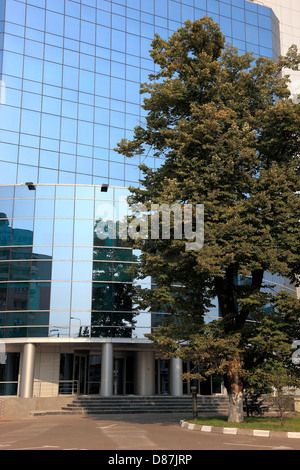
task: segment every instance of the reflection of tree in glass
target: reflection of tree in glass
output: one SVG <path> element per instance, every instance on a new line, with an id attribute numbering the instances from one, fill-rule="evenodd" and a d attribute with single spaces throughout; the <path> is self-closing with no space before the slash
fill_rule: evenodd
<path id="1" fill-rule="evenodd" d="M 130 265 L 124 261 L 132 261 L 132 250 L 127 248 L 129 245 L 127 241 L 119 238 L 119 226 L 117 221 L 116 226 L 116 239 L 110 238 L 101 239 L 97 235 L 97 223 L 102 221 L 95 221 L 94 233 L 93 266 L 92 314 L 92 324 L 91 337 L 131 337 L 135 321 L 134 320 L 135 313 L 132 310 L 132 298 L 133 294 L 132 277 L 126 272 Z"/>
<path id="2" fill-rule="evenodd" d="M 134 318 L 135 314 L 132 310 L 132 305 L 133 285 L 125 283 L 113 284 L 99 284 L 93 283 L 92 306 L 92 328 L 91 337 L 131 337 L 133 328 L 135 323 Z"/>

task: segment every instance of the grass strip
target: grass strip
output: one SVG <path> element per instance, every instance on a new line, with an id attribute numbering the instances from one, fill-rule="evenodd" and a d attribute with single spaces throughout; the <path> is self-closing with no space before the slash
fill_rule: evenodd
<path id="1" fill-rule="evenodd" d="M 249 429 L 270 430 L 285 431 L 296 432 L 300 432 L 300 417 L 287 417 L 285 418 L 282 426 L 279 418 L 275 417 L 245 417 L 243 423 L 236 423 L 228 422 L 227 417 L 214 416 L 208 417 L 198 418 L 197 420 L 191 419 L 187 419 L 186 421 L 193 424 L 224 427 L 244 428 Z"/>

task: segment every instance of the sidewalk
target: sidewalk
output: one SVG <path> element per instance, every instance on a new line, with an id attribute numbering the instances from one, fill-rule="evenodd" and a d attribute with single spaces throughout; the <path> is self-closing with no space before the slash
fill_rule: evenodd
<path id="1" fill-rule="evenodd" d="M 214 433 L 230 435 L 252 436 L 257 437 L 280 437 L 285 438 L 300 439 L 300 432 L 278 431 L 269 430 L 249 429 L 243 428 L 225 427 L 221 427 L 205 425 L 198 425 L 194 424 L 181 420 L 180 425 L 182 428 L 194 431 L 199 431 L 209 433 L 209 432 Z"/>

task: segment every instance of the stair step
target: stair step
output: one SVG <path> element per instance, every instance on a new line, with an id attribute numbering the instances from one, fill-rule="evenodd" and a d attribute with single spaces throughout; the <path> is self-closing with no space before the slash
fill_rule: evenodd
<path id="1" fill-rule="evenodd" d="M 192 414 L 193 405 L 191 396 L 176 397 L 166 396 L 153 396 L 149 397 L 135 396 L 123 396 L 103 397 L 96 395 L 88 396 L 77 397 L 73 402 L 66 405 L 57 411 L 46 411 L 34 412 L 33 415 L 50 414 L 82 414 L 97 415 L 104 414 L 108 415 L 127 414 L 164 413 L 185 413 Z M 197 399 L 197 405 L 198 413 L 203 416 L 220 415 L 228 414 L 228 399 L 226 396 L 222 397 L 206 396 L 199 396 Z"/>

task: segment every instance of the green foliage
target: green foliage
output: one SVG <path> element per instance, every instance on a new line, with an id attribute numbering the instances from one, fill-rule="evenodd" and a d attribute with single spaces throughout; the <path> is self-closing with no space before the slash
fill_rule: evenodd
<path id="1" fill-rule="evenodd" d="M 253 392 L 246 390 L 244 390 L 244 411 L 247 417 L 252 416 L 262 416 L 269 409 L 264 402 L 263 398 L 262 398 L 261 394 Z"/>
<path id="2" fill-rule="evenodd" d="M 285 378 L 289 382 L 292 372 L 289 362 L 292 342 L 299 332 L 299 303 L 285 294 L 275 295 L 270 285 L 264 282 L 264 273 L 278 273 L 296 283 L 299 270 L 300 236 L 299 232 L 300 200 L 296 193 L 299 189 L 299 167 L 300 105 L 291 102 L 287 76 L 281 76 L 285 67 L 299 69 L 300 57 L 295 46 L 276 63 L 270 59 L 254 57 L 248 53 L 241 55 L 225 41 L 219 27 L 208 17 L 193 22 L 189 21 L 166 41 L 156 35 L 152 45 L 151 55 L 158 71 L 141 88 L 141 93 L 146 95 L 143 107 L 146 112 L 145 125 L 136 127 L 132 141 L 122 140 L 116 150 L 128 157 L 153 155 L 163 162 L 156 171 L 143 166 L 142 188 L 131 188 L 130 203 L 144 203 L 148 207 L 154 203 L 205 204 L 205 237 L 203 249 L 196 251 L 185 251 L 185 240 L 134 240 L 134 246 L 142 251 L 140 262 L 133 273 L 138 280 L 150 276 L 156 288 L 140 290 L 136 299 L 137 308 L 148 308 L 152 311 L 168 315 L 168 323 L 152 333 L 151 338 L 168 356 L 190 357 L 197 364 L 199 376 L 205 377 L 213 373 L 224 373 L 231 384 L 247 383 L 270 385 L 271 375 Z M 203 318 L 217 296 L 222 321 L 203 324 Z M 272 305 L 270 316 L 264 313 Z"/>
<path id="3" fill-rule="evenodd" d="M 173 319 L 169 320 L 165 326 L 161 326 L 152 334 L 146 336 L 150 339 L 158 346 L 161 351 L 169 357 L 178 357 L 193 364 L 193 369 L 187 372 L 183 375 L 185 379 L 190 379 L 197 378 L 200 380 L 204 380 L 213 375 L 225 374 L 234 369 L 237 374 L 242 370 L 239 358 L 241 351 L 239 350 L 240 340 L 240 334 L 228 335 L 224 334 L 224 329 L 221 320 L 212 322 L 208 324 L 199 323 L 192 315 L 188 318 L 185 316 L 183 321 L 174 322 Z"/>

